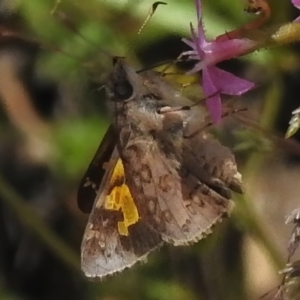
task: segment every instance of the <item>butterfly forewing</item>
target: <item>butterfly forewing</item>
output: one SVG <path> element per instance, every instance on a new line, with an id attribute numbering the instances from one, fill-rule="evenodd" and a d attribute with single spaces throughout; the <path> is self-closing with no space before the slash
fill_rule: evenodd
<path id="1" fill-rule="evenodd" d="M 81 182 L 78 190 L 77 199 L 78 206 L 82 212 L 86 213 L 90 213 L 92 209 L 100 184 L 105 173 L 105 169 L 103 167 L 104 164 L 109 161 L 116 144 L 116 137 L 114 129 L 112 125 L 110 125 L 105 134 L 97 150 L 95 155 L 90 164 Z"/>
<path id="2" fill-rule="evenodd" d="M 115 189 L 125 184 L 124 174 L 119 174 L 123 171 L 118 171 L 117 176 L 114 171 L 119 161 L 117 149 L 115 149 L 110 160 L 106 165 L 106 170 L 101 184 L 91 213 L 86 227 L 81 247 L 81 263 L 82 269 L 86 276 L 92 278 L 102 278 L 131 266 L 138 261 L 146 257 L 148 253 L 161 245 L 162 241 L 159 235 L 146 226 L 144 220 L 139 220 L 130 226 L 126 234 L 120 230 L 119 224 L 122 224 L 126 215 L 121 209 L 115 209 L 112 207 L 107 207 L 110 201 L 108 199 Z M 132 195 L 127 195 L 123 191 L 123 194 L 116 197 L 115 201 L 120 202 Z M 123 197 L 120 200 L 119 196 Z"/>

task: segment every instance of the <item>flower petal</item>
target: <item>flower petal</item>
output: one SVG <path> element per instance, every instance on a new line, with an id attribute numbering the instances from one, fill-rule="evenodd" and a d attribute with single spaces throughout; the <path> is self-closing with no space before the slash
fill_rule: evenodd
<path id="1" fill-rule="evenodd" d="M 219 124 L 221 120 L 222 114 L 222 110 L 221 97 L 219 93 L 209 97 L 206 101 L 207 106 L 209 110 L 211 117 L 214 123 Z"/>
<path id="2" fill-rule="evenodd" d="M 198 61 L 195 65 L 193 69 L 188 72 L 188 75 L 202 70 L 202 83 L 204 94 L 208 98 L 206 101 L 209 111 L 214 122 L 219 123 L 221 119 L 222 113 L 221 94 L 236 95 L 240 95 L 253 88 L 255 84 L 220 69 L 214 66 L 219 62 L 237 57 L 249 53 L 255 46 L 255 42 L 245 38 L 237 39 L 224 39 L 220 40 L 216 39 L 209 41 L 206 40 L 203 26 L 201 0 L 196 0 L 196 6 L 198 26 L 198 31 L 197 35 L 194 28 L 191 23 L 191 33 L 192 41 L 185 39 L 182 40 L 193 49 L 184 53 L 191 59 Z M 300 0 L 292 0 L 295 5 L 300 5 Z"/>
<path id="3" fill-rule="evenodd" d="M 201 0 L 195 0 L 196 8 L 197 18 L 198 24 L 202 19 L 202 7 Z"/>
<path id="4" fill-rule="evenodd" d="M 194 49 L 196 49 L 195 44 L 194 42 L 189 40 L 190 39 L 182 38 L 182 42 L 183 42 L 189 46 L 190 47 Z"/>
<path id="5" fill-rule="evenodd" d="M 220 93 L 230 95 L 241 95 L 246 92 L 253 88 L 255 84 L 251 82 L 244 79 L 238 77 L 230 73 L 220 69 L 214 66 L 211 66 L 207 68 L 207 69 L 209 73 L 210 79 L 215 83 L 216 89 L 220 91 Z"/>
<path id="6" fill-rule="evenodd" d="M 186 72 L 189 75 L 193 74 L 202 70 L 203 68 L 203 61 L 198 61 L 200 62 L 196 63 L 194 67 L 190 70 Z M 196 59 L 197 58 L 192 56 L 189 58 L 194 59 L 192 58 Z"/>
<path id="7" fill-rule="evenodd" d="M 200 61 L 203 57 L 204 59 L 204 53 L 201 48 L 199 41 L 199 39 L 196 35 L 195 31 L 192 24 L 190 24 L 191 29 L 191 33 L 194 44 L 194 46 L 198 54 L 199 58 Z"/>
<path id="8" fill-rule="evenodd" d="M 291 0 L 292 4 L 297 8 L 300 9 L 300 0 Z"/>
<path id="9" fill-rule="evenodd" d="M 291 0 L 292 4 L 297 8 L 300 9 L 300 0 Z M 293 21 L 295 22 L 300 22 L 300 16 Z"/>
<path id="10" fill-rule="evenodd" d="M 203 26 L 202 13 L 202 9 L 201 0 L 195 0 L 196 4 L 197 19 L 198 23 L 198 41 L 200 45 L 202 45 L 206 43 L 206 41 Z"/>
<path id="11" fill-rule="evenodd" d="M 240 56 L 246 53 L 251 50 L 254 46 L 255 44 L 254 42 L 250 40 L 245 38 L 246 39 L 236 39 L 228 40 L 220 42 L 215 41 L 208 43 L 204 46 L 202 48 L 205 54 L 209 55 L 209 58 L 210 64 L 215 64 L 219 62 Z"/>
<path id="12" fill-rule="evenodd" d="M 221 120 L 222 110 L 221 99 L 220 94 L 212 79 L 208 68 L 204 68 L 203 70 L 202 77 L 202 81 L 203 91 L 205 95 L 208 99 L 206 101 L 207 106 L 209 111 L 212 118 L 215 123 L 219 123 Z"/>

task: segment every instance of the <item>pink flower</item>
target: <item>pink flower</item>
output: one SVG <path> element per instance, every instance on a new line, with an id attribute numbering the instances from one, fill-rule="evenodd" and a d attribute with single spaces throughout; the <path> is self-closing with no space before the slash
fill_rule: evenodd
<path id="1" fill-rule="evenodd" d="M 202 70 L 202 84 L 204 93 L 207 98 L 206 102 L 212 118 L 215 123 L 219 123 L 222 115 L 221 94 L 234 95 L 241 95 L 254 87 L 254 83 L 248 81 L 240 78 L 230 73 L 220 69 L 214 65 L 219 62 L 240 56 L 246 53 L 253 48 L 254 42 L 246 38 L 236 39 L 226 39 L 226 35 L 223 35 L 216 39 L 211 41 L 206 40 L 203 27 L 201 8 L 201 0 L 196 0 L 196 5 L 198 24 L 198 34 L 197 36 L 191 23 L 191 29 L 192 41 L 185 39 L 182 40 L 193 49 L 182 54 L 184 55 L 188 55 L 190 59 L 197 60 L 199 61 L 189 73 L 194 73 Z"/>
<path id="2" fill-rule="evenodd" d="M 292 4 L 298 9 L 300 9 L 300 0 L 291 0 Z M 293 21 L 298 22 L 300 21 L 300 20 L 300 16 Z"/>

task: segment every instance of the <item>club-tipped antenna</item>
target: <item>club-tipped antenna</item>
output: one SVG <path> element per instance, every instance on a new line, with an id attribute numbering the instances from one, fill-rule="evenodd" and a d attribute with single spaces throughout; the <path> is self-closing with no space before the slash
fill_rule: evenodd
<path id="1" fill-rule="evenodd" d="M 138 32 L 138 35 L 140 35 L 140 34 L 150 19 L 154 14 L 156 10 L 159 5 L 167 5 L 167 3 L 159 1 L 155 2 L 154 2 L 151 7 L 149 12 L 145 20 L 141 26 Z"/>
<path id="2" fill-rule="evenodd" d="M 165 2 L 158 1 L 153 3 L 146 17 L 146 18 L 143 23 L 140 27 L 137 34 L 140 35 L 143 30 L 152 16 L 153 16 L 156 11 L 158 6 L 161 5 L 167 5 L 167 3 Z M 148 68 L 145 69 L 145 68 L 138 71 L 137 72 L 137 73 L 141 73 L 148 70 L 150 69 Z M 128 53 L 131 53 L 133 51 L 134 47 L 134 45 L 130 45 L 132 46 L 130 47 Z"/>
<path id="3" fill-rule="evenodd" d="M 71 31 L 78 35 L 79 37 L 87 43 L 94 47 L 98 49 L 101 53 L 110 58 L 111 58 L 115 57 L 113 55 L 107 51 L 102 49 L 96 44 L 90 40 L 85 37 L 78 29 L 76 25 L 72 20 L 65 12 L 58 10 L 58 7 L 61 2 L 61 0 L 56 0 L 53 9 L 51 10 L 51 14 L 57 17 L 60 22 L 67 28 Z M 153 3 L 147 16 L 145 20 L 138 31 L 138 35 L 140 35 L 142 31 L 152 16 L 153 16 L 159 5 L 167 5 L 167 2 L 158 1 Z"/>

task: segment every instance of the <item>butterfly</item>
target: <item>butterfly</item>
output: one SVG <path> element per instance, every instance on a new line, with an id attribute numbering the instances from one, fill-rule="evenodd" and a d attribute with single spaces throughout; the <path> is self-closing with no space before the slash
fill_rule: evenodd
<path id="1" fill-rule="evenodd" d="M 137 72 L 122 58 L 115 58 L 113 70 L 106 87 L 107 98 L 112 110 L 112 122 L 99 147 L 80 185 L 78 192 L 78 204 L 82 211 L 90 213 L 81 246 L 81 266 L 85 276 L 94 279 L 101 279 L 132 266 L 138 261 L 145 259 L 150 252 L 166 243 L 176 246 L 186 245 L 199 241 L 211 233 L 213 226 L 227 216 L 233 204 L 231 199 L 232 191 L 243 193 L 241 175 L 238 171 L 234 156 L 230 150 L 204 130 L 200 130 L 196 135 L 189 134 L 207 122 L 207 112 L 200 106 L 191 107 L 192 101 L 184 97 L 175 89 L 166 83 L 156 71 Z M 190 105 L 190 109 L 178 109 L 178 107 L 186 107 Z"/>

